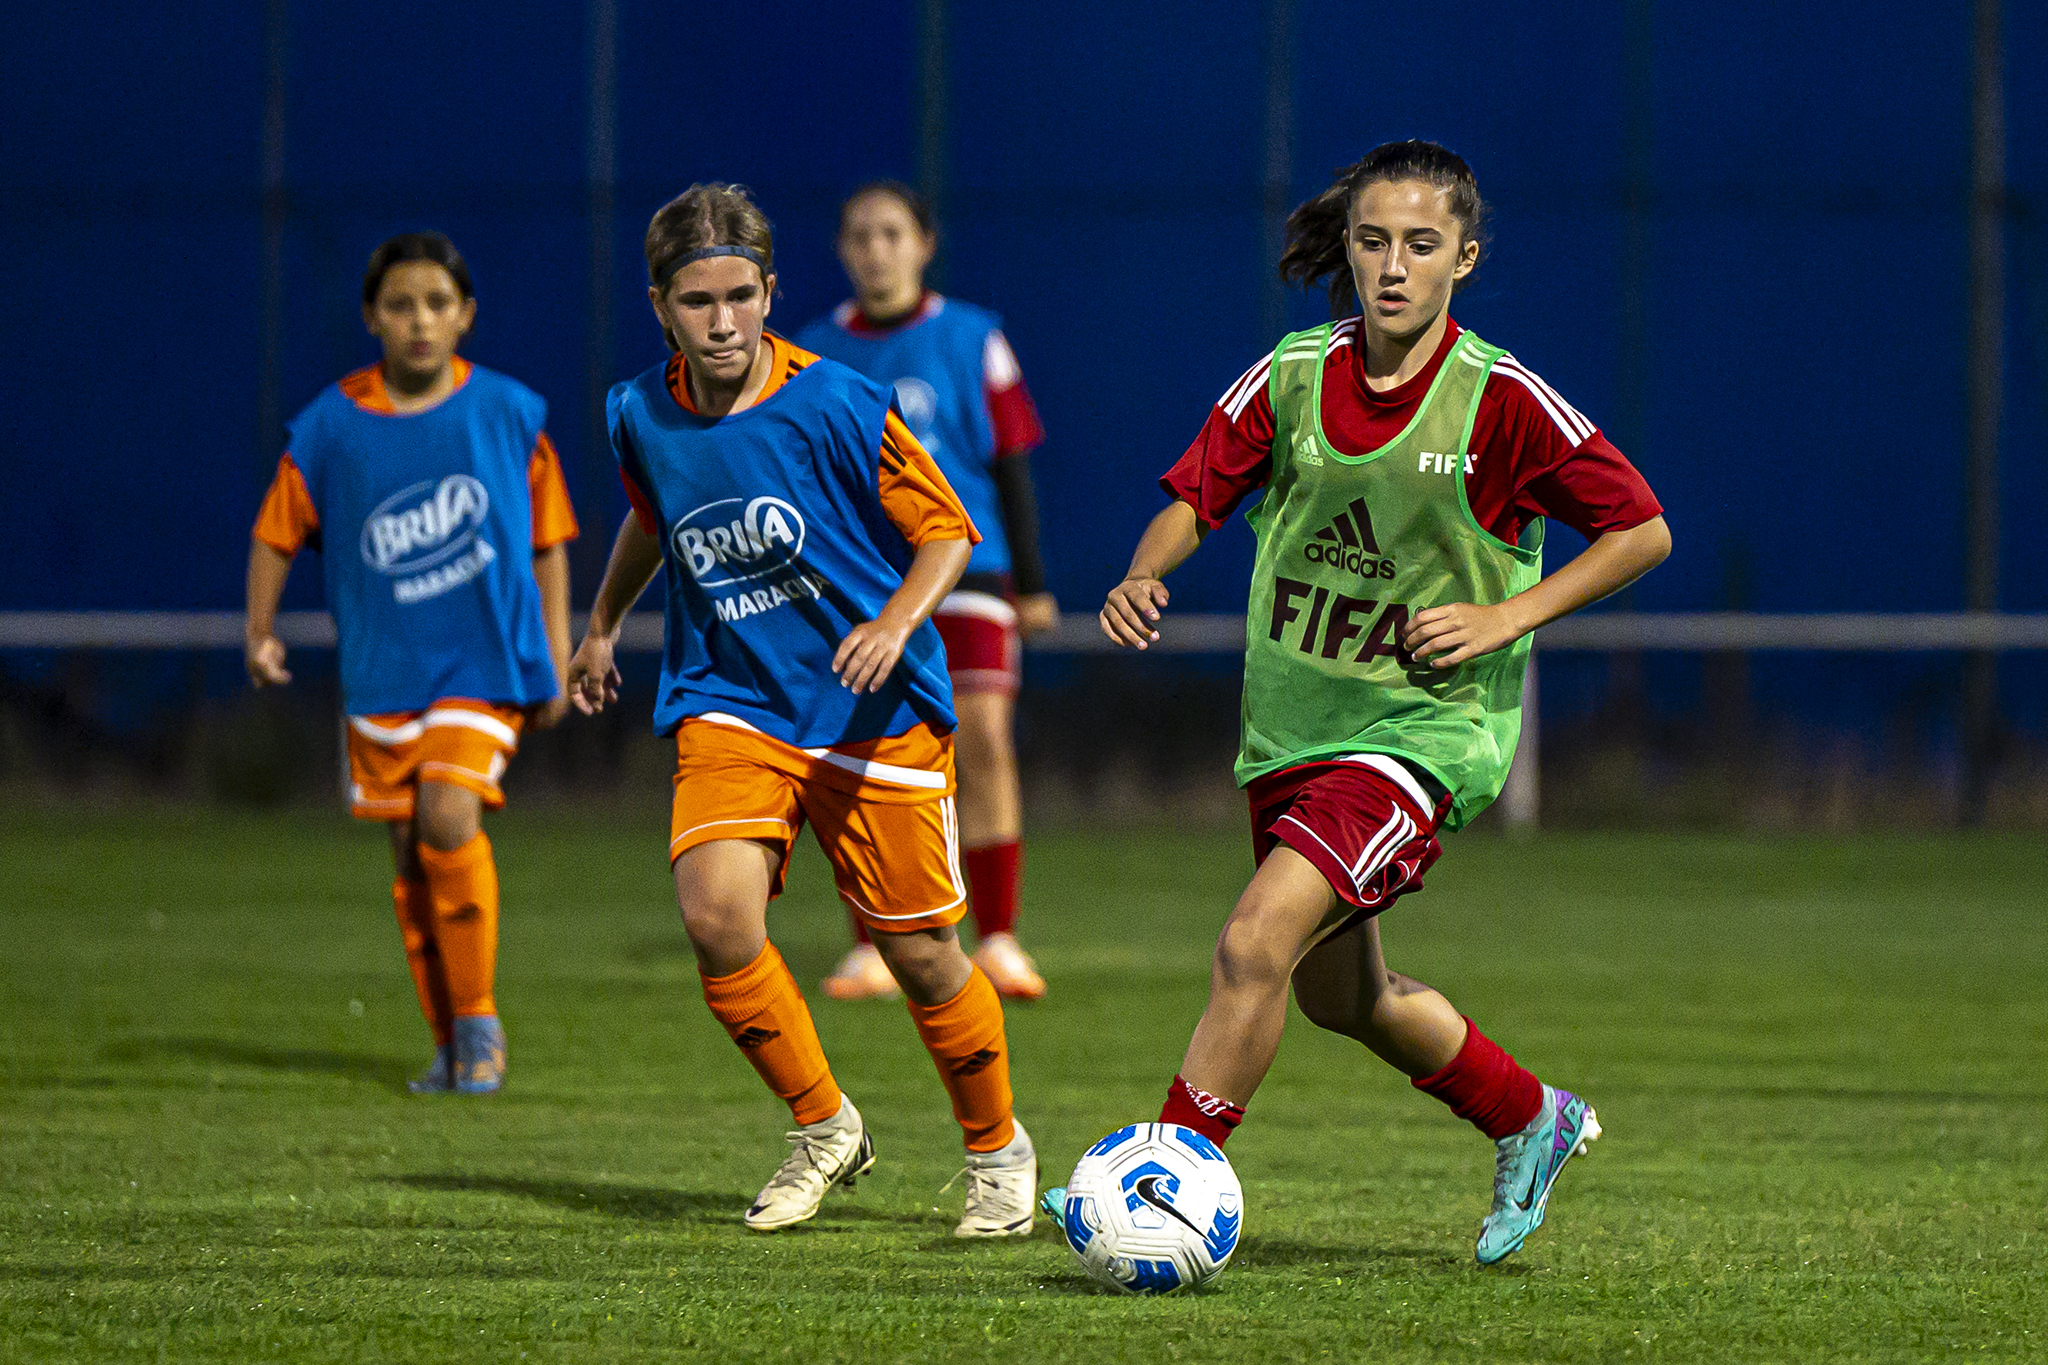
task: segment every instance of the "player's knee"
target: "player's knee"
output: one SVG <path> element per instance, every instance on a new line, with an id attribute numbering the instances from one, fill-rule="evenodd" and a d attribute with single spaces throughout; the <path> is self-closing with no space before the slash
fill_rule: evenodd
<path id="1" fill-rule="evenodd" d="M 899 984 L 910 998 L 921 1003 L 936 1003 L 955 994 L 969 971 L 956 935 L 949 931 L 925 931 L 908 933 L 875 932 L 872 936 L 875 946 Z"/>
<path id="2" fill-rule="evenodd" d="M 1270 984 L 1274 981 L 1284 981 L 1290 972 L 1299 945 L 1283 943 L 1271 916 L 1261 913 L 1258 906 L 1240 902 L 1219 936 L 1212 963 L 1212 976 L 1217 984 L 1228 987 Z"/>
<path id="3" fill-rule="evenodd" d="M 722 887 L 713 882 L 678 882 L 678 903 L 686 932 L 693 941 L 702 942 L 720 941 L 730 937 L 753 918 L 749 913 L 751 899 L 734 888 Z"/>
<path id="4" fill-rule="evenodd" d="M 481 831 L 481 800 L 476 794 L 463 787 L 437 782 L 421 782 L 416 793 L 415 823 L 418 840 L 439 851 L 450 852 L 462 847 Z"/>

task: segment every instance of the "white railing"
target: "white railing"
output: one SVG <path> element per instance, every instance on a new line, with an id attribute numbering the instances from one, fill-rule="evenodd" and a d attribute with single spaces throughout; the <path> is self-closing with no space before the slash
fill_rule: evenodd
<path id="1" fill-rule="evenodd" d="M 1977 612 L 1776 614 L 1732 612 L 1692 613 L 1597 612 L 1571 617 L 1544 628 L 1537 635 L 1538 650 L 1702 652 L 1803 651 L 2026 651 L 2048 649 L 2048 615 Z M 233 611 L 39 612 L 0 612 L 0 649 L 190 650 L 240 648 L 243 638 L 243 615 Z M 1161 638 L 1146 654 L 1229 654 L 1243 650 L 1245 618 L 1234 614 L 1169 614 L 1161 624 Z M 1500 805 L 1510 826 L 1535 825 L 1540 751 L 1537 725 L 1527 724 Z M 1056 630 L 1031 640 L 1030 649 L 1051 653 L 1112 653 L 1120 648 L 1104 637 L 1091 613 L 1066 615 Z M 333 648 L 336 638 L 333 620 L 326 612 L 286 612 L 277 619 L 277 634 L 289 647 Z M 629 618 L 620 643 L 626 651 L 653 652 L 662 648 L 662 621 L 658 612 L 642 611 Z M 1538 673 L 1533 655 L 1524 695 L 1533 715 Z"/>

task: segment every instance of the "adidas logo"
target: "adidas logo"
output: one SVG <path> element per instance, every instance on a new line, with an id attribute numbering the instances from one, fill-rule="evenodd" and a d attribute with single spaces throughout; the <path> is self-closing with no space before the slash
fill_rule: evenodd
<path id="1" fill-rule="evenodd" d="M 782 1035 L 780 1030 L 768 1029 L 757 1026 L 748 1026 L 735 1035 L 733 1041 L 743 1049 L 750 1050 L 760 1047 Z"/>
<path id="2" fill-rule="evenodd" d="M 1309 562 L 1345 570 L 1367 579 L 1378 578 L 1393 579 L 1395 566 L 1392 558 L 1384 557 L 1374 531 L 1369 511 L 1362 498 L 1353 498 L 1345 511 L 1341 511 L 1304 546 L 1303 555 Z"/>
<path id="3" fill-rule="evenodd" d="M 1000 1059 L 1001 1054 L 997 1050 L 984 1048 L 953 1064 L 952 1069 L 954 1075 L 962 1077 L 970 1077 L 978 1074 Z"/>

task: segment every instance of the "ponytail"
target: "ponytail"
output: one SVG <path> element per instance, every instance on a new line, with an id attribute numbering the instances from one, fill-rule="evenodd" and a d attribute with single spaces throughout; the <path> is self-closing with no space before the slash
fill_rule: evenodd
<path id="1" fill-rule="evenodd" d="M 1333 318 L 1342 314 L 1354 292 L 1345 243 L 1350 203 L 1356 192 L 1353 179 L 1363 162 L 1338 169 L 1336 183 L 1294 209 L 1287 219 L 1284 232 L 1285 244 L 1277 267 L 1284 283 L 1303 288 L 1326 286 Z"/>
<path id="2" fill-rule="evenodd" d="M 1346 246 L 1350 205 L 1369 183 L 1420 180 L 1448 193 L 1450 213 L 1460 221 L 1463 242 L 1478 242 L 1484 259 L 1489 214 L 1469 165 L 1460 156 L 1431 141 L 1411 140 L 1380 145 L 1356 163 L 1337 169 L 1333 185 L 1296 208 L 1287 219 L 1278 270 L 1283 282 L 1299 287 L 1323 286 L 1327 290 L 1333 318 L 1347 313 L 1356 296 Z M 1453 288 L 1462 288 L 1469 274 Z"/>

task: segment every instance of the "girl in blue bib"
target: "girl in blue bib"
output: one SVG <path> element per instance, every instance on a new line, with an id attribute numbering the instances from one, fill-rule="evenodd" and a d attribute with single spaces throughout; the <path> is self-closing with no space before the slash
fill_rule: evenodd
<path id="1" fill-rule="evenodd" d="M 273 620 L 292 559 L 306 545 L 322 551 L 328 600 L 337 624 L 354 815 L 389 823 L 396 866 L 393 895 L 409 965 L 438 1050 L 414 1091 L 494 1092 L 503 1081 L 505 1049 L 494 993 L 499 897 L 495 862 L 480 814 L 504 805 L 499 780 L 524 728 L 551 726 L 561 717 L 569 641 L 567 543 L 577 532 L 558 458 L 542 427 L 546 405 L 532 390 L 454 354 L 477 310 L 469 274 L 453 244 L 436 232 L 393 237 L 374 253 L 363 285 L 363 320 L 383 345 L 383 360 L 330 386 L 290 422 L 291 441 L 255 526 L 248 571 L 247 667 L 257 687 L 289 682 Z"/>
<path id="2" fill-rule="evenodd" d="M 978 535 L 960 501 L 883 386 L 764 331 L 775 287 L 770 225 L 740 188 L 695 186 L 655 214 L 645 239 L 650 301 L 673 356 L 610 393 L 609 434 L 634 511 L 621 526 L 568 680 L 573 703 L 589 713 L 616 699 L 615 644 L 626 612 L 658 571 L 666 586 L 665 646 L 654 723 L 678 745 L 669 858 L 708 1008 L 796 1121 L 792 1150 L 744 1216 L 749 1227 L 766 1232 L 812 1219 L 826 1194 L 872 1167 L 876 1148 L 860 1113 L 837 1086 L 800 989 L 765 931 L 795 837 L 808 822 L 831 863 L 840 895 L 868 926 L 947 1089 L 966 1145 L 967 1185 L 960 1237 L 1020 1236 L 1032 1228 L 1037 1158 L 1013 1112 L 1003 1011 L 995 986 L 963 953 L 954 927 L 966 909 L 954 796 L 952 693 L 931 613 L 961 576 Z"/>

